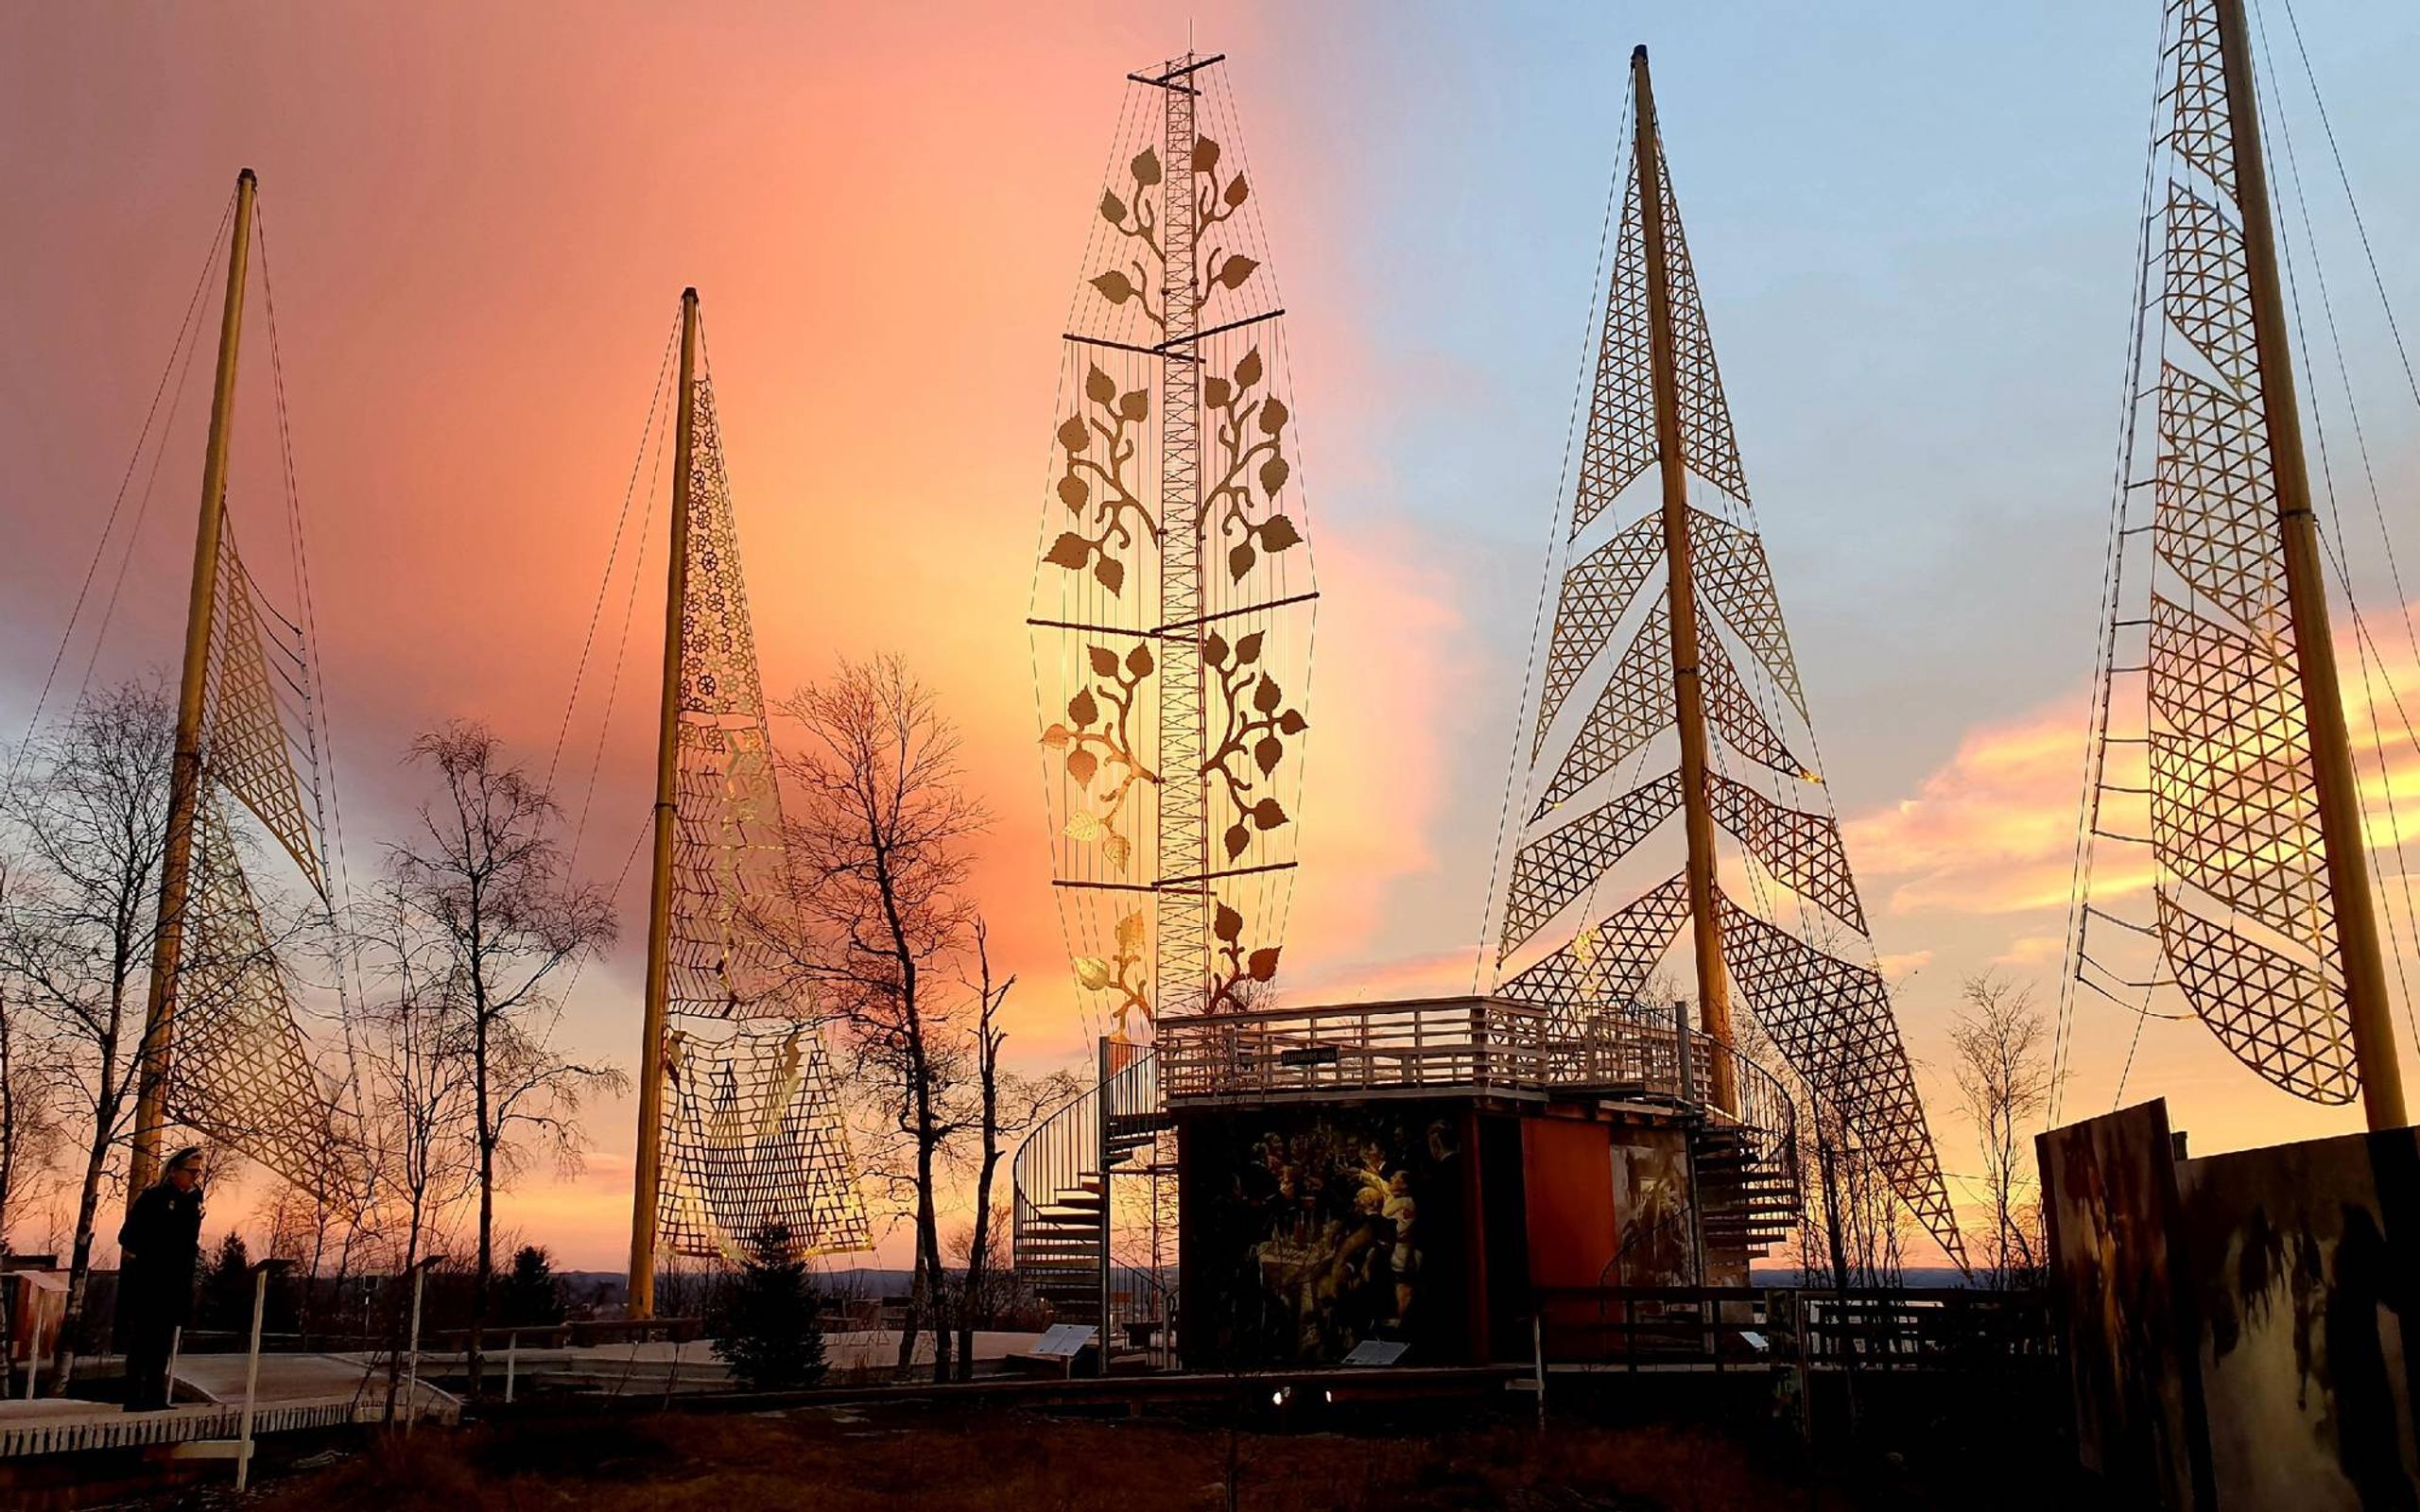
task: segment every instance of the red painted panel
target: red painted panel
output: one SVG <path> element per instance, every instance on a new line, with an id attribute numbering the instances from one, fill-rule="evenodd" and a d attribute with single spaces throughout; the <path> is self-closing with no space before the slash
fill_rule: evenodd
<path id="1" fill-rule="evenodd" d="M 1530 1281 L 1540 1287 L 1598 1285 L 1616 1253 L 1616 1230 L 1614 1213 L 1610 1138 L 1603 1125 L 1554 1119 L 1524 1119 L 1521 1126 Z"/>

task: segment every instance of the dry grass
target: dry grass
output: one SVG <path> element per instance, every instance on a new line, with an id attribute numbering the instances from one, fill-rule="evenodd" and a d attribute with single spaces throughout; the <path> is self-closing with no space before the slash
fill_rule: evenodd
<path id="1" fill-rule="evenodd" d="M 1012 1509 L 1016 1512 L 1227 1507 L 1230 1435 L 1224 1427 L 1159 1420 L 1108 1423 L 1005 1412 L 897 1409 L 760 1417 L 573 1418 L 387 1440 L 332 1468 L 273 1481 L 257 1505 L 279 1512 L 339 1507 L 345 1512 L 527 1512 L 577 1507 L 585 1512 L 744 1512 L 757 1508 Z M 1499 1506 L 1546 1511 L 1690 1512 L 1872 1504 L 1809 1489 L 1762 1467 L 1739 1442 L 1699 1428 L 1558 1426 L 1543 1438 L 1524 1423 L 1508 1421 L 1398 1435 L 1244 1432 L 1235 1435 L 1236 1506 L 1253 1512 L 1420 1512 L 1424 1509 Z"/>

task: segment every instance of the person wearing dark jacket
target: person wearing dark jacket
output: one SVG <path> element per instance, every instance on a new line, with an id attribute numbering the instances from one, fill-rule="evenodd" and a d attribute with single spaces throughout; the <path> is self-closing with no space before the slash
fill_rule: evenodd
<path id="1" fill-rule="evenodd" d="M 160 1410 L 170 1405 L 169 1363 L 175 1332 L 190 1316 L 199 1256 L 202 1212 L 202 1153 L 198 1146 L 179 1150 L 167 1162 L 160 1179 L 137 1196 L 117 1237 L 121 1250 L 118 1306 L 119 1336 L 126 1359 L 126 1410 Z"/>

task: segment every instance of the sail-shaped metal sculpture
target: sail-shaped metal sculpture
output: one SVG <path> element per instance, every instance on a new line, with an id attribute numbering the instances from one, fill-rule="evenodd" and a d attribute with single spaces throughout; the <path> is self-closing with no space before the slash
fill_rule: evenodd
<path id="1" fill-rule="evenodd" d="M 1953 1257 L 1961 1253 L 1953 1214 L 1839 831 L 1814 766 L 1806 705 L 1750 497 L 1656 124 L 1643 48 L 1634 56 L 1634 137 L 1575 494 L 1550 581 L 1552 616 L 1520 801 L 1510 810 L 1509 861 L 1491 929 L 1497 994 L 1539 1005 L 1578 1032 L 1597 1016 L 1628 1014 L 1678 937 L 1688 934 L 1701 1029 L 1730 1044 L 1734 990 L 1820 1103 Z M 1686 864 L 1676 875 L 1662 844 L 1675 816 L 1682 818 Z M 1718 1057 L 1709 1100 L 1731 1108 L 1727 1059 Z M 1735 850 L 1738 894 L 1722 885 L 1720 837 Z M 1661 502 L 1639 510 L 1650 476 Z"/>
<path id="2" fill-rule="evenodd" d="M 2302 443 L 2242 0 L 2172 0 L 2167 7 L 2162 87 L 2127 438 L 2117 502 L 2069 975 L 2076 985 L 2141 1012 L 2172 988 L 2237 1057 L 2277 1087 L 2312 1101 L 2342 1105 L 2366 1092 L 2374 1127 L 2403 1124 L 2393 1033 Z"/>
<path id="3" fill-rule="evenodd" d="M 301 772 L 319 775 L 308 749 L 298 751 L 295 731 L 310 730 L 312 677 L 301 629 L 264 605 L 237 551 L 227 506 L 229 454 L 247 273 L 254 236 L 255 177 L 246 169 L 238 180 L 187 626 L 150 991 L 138 1071 L 130 1201 L 155 1174 L 164 1127 L 173 1122 L 262 1164 L 324 1204 L 360 1184 L 336 1138 L 336 1090 L 318 1066 L 241 854 L 229 809 L 246 809 L 295 865 L 324 908 L 330 894 L 325 852 Z"/>
<path id="4" fill-rule="evenodd" d="M 696 1258 L 737 1259 L 767 1230 L 779 1228 L 794 1255 L 862 1250 L 872 1243 L 832 1068 L 809 1003 L 768 941 L 788 900 L 780 799 L 729 486 L 695 290 L 684 292 L 663 702 L 631 1284 L 634 1315 L 648 1315 L 658 1247 Z"/>
<path id="5" fill-rule="evenodd" d="M 302 795 L 291 729 L 307 724 L 308 713 L 286 704 L 304 702 L 310 682 L 299 635 L 272 635 L 229 529 L 222 538 L 209 630 L 210 658 L 201 738 L 203 794 L 197 817 L 178 986 L 177 1037 L 166 1084 L 170 1118 L 266 1165 L 322 1200 L 349 1190 L 336 1140 L 334 1093 L 317 1066 L 225 810 L 230 799 L 253 816 L 326 904 L 328 885 L 319 834 Z"/>
<path id="6" fill-rule="evenodd" d="M 1056 881 L 1081 1001 L 1125 1040 L 1166 1015 L 1233 1009 L 1253 1002 L 1275 977 L 1295 856 L 1313 588 L 1281 318 L 1239 139 L 1215 58 L 1184 57 L 1136 76 L 1093 227 L 1065 356 L 1032 619 Z"/>

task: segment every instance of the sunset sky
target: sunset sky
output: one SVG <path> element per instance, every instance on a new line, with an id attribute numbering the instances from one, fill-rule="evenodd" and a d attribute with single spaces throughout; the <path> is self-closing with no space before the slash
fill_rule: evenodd
<path id="1" fill-rule="evenodd" d="M 411 733 L 447 716 L 484 718 L 542 770 L 553 748 L 680 289 L 700 287 L 768 689 L 786 691 L 847 656 L 902 653 L 964 728 L 973 782 L 996 813 L 978 884 L 1017 988 L 1011 1058 L 1045 1070 L 1084 1055 L 1047 880 L 1025 616 L 1065 315 L 1127 71 L 1186 47 L 1225 51 L 1285 303 L 1322 597 L 1301 877 L 1287 954 L 1292 1001 L 1467 989 L 1588 312 L 1632 43 L 1651 45 L 1671 171 L 1830 780 L 1950 1172 L 1973 1172 L 1972 1133 L 1949 1108 L 1946 1033 L 1962 977 L 1994 965 L 2056 1004 L 2159 7 L 2152 0 L 1950 8 L 1909 2 L 1825 7 L 1400 4 L 17 6 L 0 60 L 0 734 L 23 732 L 238 167 L 257 169 L 353 876 L 366 882 L 420 789 L 397 760 Z M 2420 330 L 2420 10 L 2302 0 L 2299 23 L 2393 306 Z M 2269 33 L 2361 423 L 2396 546 L 2409 549 L 2420 428 L 2280 7 Z M 173 667 L 208 389 L 206 350 L 187 378 L 95 679 Z M 2164 1094 L 2198 1153 L 2358 1126 L 2356 1112 L 2298 1105 L 2238 1067 L 2197 1024 L 2151 1022 L 2133 1055 L 2127 1098 Z M 662 541 L 647 558 L 579 868 L 609 882 L 648 817 Z M 505 1218 L 578 1267 L 614 1268 L 626 1253 L 632 1108 L 604 1106 L 584 1176 L 526 1183 Z M 246 541 L 283 540 L 265 307 L 250 321 L 231 507 Z M 627 941 L 582 979 L 564 1031 L 574 1050 L 633 1062 L 644 876 L 623 892 Z M 2363 492 L 2338 477 L 2371 627 L 2411 696 L 2415 663 Z M 2136 1022 L 2083 1003 L 2068 1114 L 2109 1107 Z M 562 765 L 583 784 L 623 610 L 615 591 Z M 283 549 L 254 554 L 268 593 L 291 607 Z M 94 655 L 89 606 L 53 708 Z M 2311 404 L 2337 424 L 2333 350 Z M 2396 720 L 2390 754 L 2407 781 L 2420 763 Z"/>

